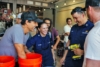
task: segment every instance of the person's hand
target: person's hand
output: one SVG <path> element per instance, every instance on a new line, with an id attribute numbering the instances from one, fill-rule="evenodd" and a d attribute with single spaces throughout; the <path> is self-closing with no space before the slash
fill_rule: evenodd
<path id="1" fill-rule="evenodd" d="M 27 53 L 33 53 L 28 50 L 26 52 Z"/>
<path id="2" fill-rule="evenodd" d="M 55 51 L 57 48 L 55 45 L 51 47 L 54 49 Z"/>
<path id="3" fill-rule="evenodd" d="M 57 48 L 58 47 L 54 44 L 55 45 L 51 46 L 53 50 L 56 50 Z"/>
<path id="4" fill-rule="evenodd" d="M 84 51 L 78 48 L 76 49 L 73 50 L 73 51 L 75 55 L 82 56 L 84 53 Z"/>
<path id="5" fill-rule="evenodd" d="M 63 56 L 60 60 L 61 65 L 63 65 L 65 61 L 65 58 Z"/>

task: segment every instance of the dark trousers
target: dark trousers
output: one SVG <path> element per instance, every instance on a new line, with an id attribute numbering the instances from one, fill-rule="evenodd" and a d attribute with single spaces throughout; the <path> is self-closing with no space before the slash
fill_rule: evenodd
<path id="1" fill-rule="evenodd" d="M 78 59 L 80 60 L 73 60 L 74 67 L 82 67 L 83 63 L 83 59 Z"/>
<path id="2" fill-rule="evenodd" d="M 19 65 L 17 61 L 15 64 L 15 67 L 19 67 Z"/>
<path id="3" fill-rule="evenodd" d="M 65 63 L 64 67 L 82 67 L 83 63 L 83 59 L 74 60 L 70 57 L 67 57 L 65 61 Z"/>
<path id="4" fill-rule="evenodd" d="M 74 67 L 73 61 L 71 57 L 67 57 L 65 61 L 65 63 L 64 67 Z"/>

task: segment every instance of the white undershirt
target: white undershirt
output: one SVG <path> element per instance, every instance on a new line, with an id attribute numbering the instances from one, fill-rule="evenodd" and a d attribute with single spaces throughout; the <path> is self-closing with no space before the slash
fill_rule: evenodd
<path id="1" fill-rule="evenodd" d="M 67 33 L 67 32 L 70 33 L 71 27 L 69 25 L 65 25 L 64 28 L 64 32 Z M 64 39 L 64 40 L 67 44 L 68 40 L 68 36 L 65 36 Z"/>

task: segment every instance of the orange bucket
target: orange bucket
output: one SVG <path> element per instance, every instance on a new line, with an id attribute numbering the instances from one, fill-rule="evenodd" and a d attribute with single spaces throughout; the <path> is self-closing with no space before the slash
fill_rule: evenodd
<path id="1" fill-rule="evenodd" d="M 20 58 L 18 59 L 19 67 L 41 67 L 42 61 L 42 55 L 35 53 L 29 53 L 27 54 L 26 55 L 27 59 L 22 59 Z"/>
<path id="2" fill-rule="evenodd" d="M 10 56 L 0 56 L 0 67 L 14 67 L 15 65 L 15 61 L 14 57 Z"/>

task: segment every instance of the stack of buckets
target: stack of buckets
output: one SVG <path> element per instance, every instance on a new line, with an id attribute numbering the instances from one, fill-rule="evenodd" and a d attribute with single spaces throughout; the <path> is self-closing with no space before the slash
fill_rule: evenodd
<path id="1" fill-rule="evenodd" d="M 14 67 L 15 65 L 15 61 L 14 57 L 8 56 L 0 56 L 0 67 Z"/>
<path id="2" fill-rule="evenodd" d="M 42 55 L 35 53 L 29 53 L 27 54 L 26 55 L 27 59 L 22 59 L 20 58 L 18 59 L 19 67 L 41 67 L 42 63 Z M 0 56 L 0 67 L 15 67 L 15 59 L 13 57 L 9 56 Z"/>
<path id="3" fill-rule="evenodd" d="M 26 55 L 27 59 L 22 59 L 20 58 L 18 59 L 19 67 L 41 67 L 42 63 L 42 55 L 35 53 L 29 53 L 27 54 Z"/>

